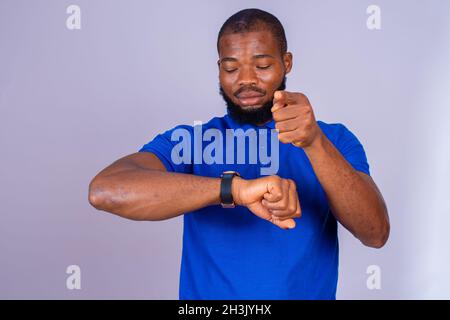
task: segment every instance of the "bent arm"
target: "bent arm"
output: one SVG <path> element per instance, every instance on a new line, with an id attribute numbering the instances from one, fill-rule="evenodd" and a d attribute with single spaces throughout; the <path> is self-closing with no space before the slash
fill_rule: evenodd
<path id="1" fill-rule="evenodd" d="M 316 145 L 309 146 L 305 151 L 322 186 L 327 196 L 333 213 L 338 221 L 365 245 L 371 247 L 380 248 L 385 244 L 389 236 L 390 224 L 386 205 L 380 192 L 371 177 L 354 169 L 326 137 L 322 134 Z"/>
<path id="2" fill-rule="evenodd" d="M 208 206 L 220 203 L 220 178 L 213 178 L 177 173 L 167 172 L 163 164 L 156 155 L 148 152 L 138 152 L 119 159 L 96 175 L 89 185 L 89 202 L 97 209 L 105 211 L 133 220 L 163 220 L 178 216 L 184 213 Z"/>

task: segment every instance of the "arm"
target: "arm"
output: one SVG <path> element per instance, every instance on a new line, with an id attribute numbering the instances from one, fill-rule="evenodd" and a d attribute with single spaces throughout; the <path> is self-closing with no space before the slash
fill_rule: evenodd
<path id="1" fill-rule="evenodd" d="M 293 93 L 282 91 L 277 91 L 274 96 L 274 103 L 272 111 L 276 126 L 279 131 L 279 140 L 284 143 L 291 143 L 298 147 L 303 148 L 311 163 L 314 171 L 326 194 L 333 213 L 337 220 L 365 245 L 378 248 L 382 247 L 388 239 L 390 227 L 387 209 L 382 196 L 372 179 L 367 175 L 354 169 L 328 139 L 317 124 L 312 108 L 306 96 L 300 93 Z"/>
<path id="2" fill-rule="evenodd" d="M 184 213 L 199 209 L 207 206 L 220 204 L 220 178 L 203 177 L 189 174 L 167 172 L 164 166 L 156 155 L 146 152 L 139 152 L 120 159 L 109 166 L 96 175 L 89 185 L 89 202 L 97 209 L 113 213 L 122 217 L 134 220 L 163 220 L 178 216 Z M 235 177 L 232 183 L 232 195 L 237 205 L 245 206 L 256 215 L 271 222 L 281 228 L 286 229 L 295 227 L 294 217 L 300 217 L 300 207 L 294 181 L 287 179 L 283 179 L 277 176 L 270 176 L 251 180 Z M 273 212 L 265 207 L 266 203 L 271 203 L 274 208 Z"/>
<path id="3" fill-rule="evenodd" d="M 337 220 L 365 245 L 378 248 L 382 247 L 387 241 L 389 234 L 389 220 L 386 205 L 380 192 L 371 177 L 353 168 L 321 131 L 318 136 L 311 145 L 304 149 L 323 188 L 327 196 L 331 209 Z"/>
<path id="4" fill-rule="evenodd" d="M 89 186 L 89 202 L 97 209 L 109 212 L 134 220 L 163 220 L 178 216 L 184 213 L 208 206 L 220 203 L 220 179 L 197 176 L 186 174 L 167 172 L 163 164 L 154 154 L 138 152 L 120 159 L 101 171 L 91 182 Z"/>

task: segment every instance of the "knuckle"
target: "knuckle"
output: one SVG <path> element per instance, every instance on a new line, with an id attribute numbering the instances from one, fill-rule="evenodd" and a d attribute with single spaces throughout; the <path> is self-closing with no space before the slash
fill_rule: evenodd
<path id="1" fill-rule="evenodd" d="M 311 128 L 313 123 L 312 124 L 312 120 L 309 116 L 309 118 L 305 119 L 305 127 L 309 129 Z"/>
<path id="2" fill-rule="evenodd" d="M 300 141 L 304 141 L 306 137 L 306 135 L 304 131 L 302 130 L 298 130 L 297 132 L 297 136 Z"/>
<path id="3" fill-rule="evenodd" d="M 279 140 L 284 143 L 287 143 L 288 141 L 287 136 L 284 134 L 280 134 L 279 136 Z"/>
<path id="4" fill-rule="evenodd" d="M 278 130 L 284 130 L 284 125 L 279 122 L 278 121 L 275 125 L 275 128 Z"/>
<path id="5" fill-rule="evenodd" d="M 270 175 L 272 176 L 268 176 L 267 179 L 268 179 L 272 182 L 276 182 L 278 180 L 279 176 L 277 175 Z"/>
<path id="6" fill-rule="evenodd" d="M 276 121 L 280 121 L 280 115 L 278 111 L 277 111 L 273 113 L 273 119 Z"/>
<path id="7" fill-rule="evenodd" d="M 282 178 L 281 177 L 277 175 L 272 175 L 274 176 L 271 176 L 273 180 L 273 182 L 277 184 L 278 186 L 280 183 Z"/>

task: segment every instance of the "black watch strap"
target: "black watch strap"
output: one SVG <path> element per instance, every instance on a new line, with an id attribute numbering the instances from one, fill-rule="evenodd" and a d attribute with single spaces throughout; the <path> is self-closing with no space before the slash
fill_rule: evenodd
<path id="1" fill-rule="evenodd" d="M 220 196 L 221 202 L 222 207 L 227 208 L 233 208 L 235 207 L 234 198 L 233 200 L 231 185 L 232 187 L 232 181 L 235 176 L 239 176 L 240 175 L 236 172 L 232 171 L 226 171 L 222 173 L 221 178 Z"/>

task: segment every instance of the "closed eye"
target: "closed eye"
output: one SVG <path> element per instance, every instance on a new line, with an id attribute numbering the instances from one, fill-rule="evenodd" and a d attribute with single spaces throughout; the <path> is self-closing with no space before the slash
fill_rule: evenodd
<path id="1" fill-rule="evenodd" d="M 264 69 L 262 70 L 267 69 L 271 67 L 271 65 L 268 65 L 266 66 L 257 66 L 258 69 Z"/>

